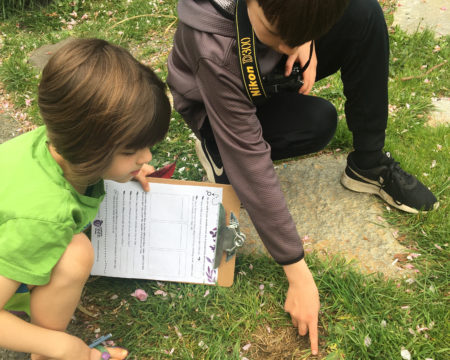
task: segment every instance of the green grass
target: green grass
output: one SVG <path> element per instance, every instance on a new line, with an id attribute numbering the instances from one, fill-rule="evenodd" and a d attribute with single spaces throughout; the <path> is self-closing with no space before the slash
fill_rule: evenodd
<path id="1" fill-rule="evenodd" d="M 33 9 L 41 5 L 47 5 L 50 0 L 0 0 L 0 18 L 5 19 L 15 14 L 23 12 L 26 9 Z"/>
<path id="2" fill-rule="evenodd" d="M 432 97 L 449 97 L 448 81 L 449 37 L 436 39 L 431 32 L 408 35 L 397 28 L 391 28 L 390 115 L 386 147 L 405 169 L 415 174 L 439 196 L 440 210 L 427 214 L 409 215 L 393 210 L 385 212 L 385 218 L 407 236 L 398 238 L 413 252 L 422 254 L 413 262 L 419 271 L 412 280 L 386 280 L 380 275 L 363 276 L 341 259 L 321 259 L 315 254 L 309 254 L 307 260 L 313 271 L 321 296 L 321 357 L 331 359 L 399 359 L 402 348 L 408 349 L 414 359 L 447 359 L 450 355 L 448 343 L 449 325 L 448 243 L 450 236 L 449 215 L 449 127 L 431 128 L 425 125 L 432 107 Z M 72 329 L 87 341 L 93 339 L 95 328 L 102 333 L 112 332 L 117 343 L 130 349 L 132 356 L 141 359 L 239 359 L 245 356 L 250 359 L 299 359 L 308 356 L 307 340 L 297 338 L 283 307 L 287 284 L 281 268 L 270 259 L 238 256 L 235 283 L 231 288 L 222 288 L 148 281 L 100 278 L 92 278 L 84 290 L 83 305 L 89 312 L 99 315 L 92 317 L 78 311 Z M 176 23 L 176 0 L 159 1 L 155 0 L 97 0 L 85 1 L 54 1 L 44 7 L 35 6 L 31 10 L 13 11 L 0 23 L 0 80 L 19 111 L 23 111 L 36 125 L 41 123 L 36 102 L 36 88 L 40 74 L 27 63 L 31 52 L 42 45 L 57 42 L 68 37 L 100 37 L 129 49 L 137 58 L 153 67 L 164 80 L 167 76 L 166 61 Z M 177 159 L 176 179 L 201 180 L 204 175 L 194 151 L 192 134 L 179 115 L 174 112 L 166 141 L 152 149 L 156 167 Z M 336 105 L 340 118 L 337 134 L 327 149 L 331 151 L 351 151 L 352 140 L 343 117 L 344 98 L 338 74 L 315 84 L 315 94 L 325 97 Z M 137 288 L 145 289 L 150 295 L 146 302 L 140 302 L 129 295 Z M 385 2 L 387 22 L 392 22 L 393 2 Z M 154 295 L 154 291 L 163 289 L 168 296 Z M 246 352 L 241 348 L 249 342 L 251 346 Z M 264 294 L 258 288 L 264 284 Z"/>

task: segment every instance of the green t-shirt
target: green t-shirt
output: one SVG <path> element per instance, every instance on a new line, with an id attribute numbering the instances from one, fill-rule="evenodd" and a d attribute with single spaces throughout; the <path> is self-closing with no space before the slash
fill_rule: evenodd
<path id="1" fill-rule="evenodd" d="M 49 283 L 51 272 L 75 234 L 80 233 L 93 219 L 104 196 L 104 185 L 102 180 L 91 188 L 90 196 L 79 194 L 63 176 L 63 171 L 50 154 L 47 144 L 46 127 L 41 127 L 33 131 L 19 136 L 0 145 L 0 275 L 28 285 L 43 285 Z"/>

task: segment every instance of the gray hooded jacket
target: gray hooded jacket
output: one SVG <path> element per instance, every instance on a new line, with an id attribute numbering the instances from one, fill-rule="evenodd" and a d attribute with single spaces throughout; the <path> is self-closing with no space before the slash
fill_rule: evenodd
<path id="1" fill-rule="evenodd" d="M 178 6 L 179 23 L 174 39 L 174 45 L 168 60 L 169 75 L 167 81 L 174 98 L 175 108 L 183 117 L 197 136 L 205 118 L 209 118 L 227 175 L 237 194 L 248 212 L 265 246 L 276 261 L 283 265 L 294 263 L 303 258 L 303 248 L 295 225 L 287 207 L 271 158 L 270 145 L 264 140 L 260 123 L 256 114 L 256 108 L 244 92 L 236 46 L 236 33 L 234 21 L 222 15 L 206 0 L 180 0 Z M 259 43 L 257 50 L 260 70 L 263 75 L 271 71 L 280 59 L 281 55 Z"/>

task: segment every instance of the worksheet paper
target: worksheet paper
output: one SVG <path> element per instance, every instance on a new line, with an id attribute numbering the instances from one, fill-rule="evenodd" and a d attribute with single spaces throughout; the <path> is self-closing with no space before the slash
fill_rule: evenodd
<path id="1" fill-rule="evenodd" d="M 217 282 L 217 270 L 213 268 L 219 212 L 219 206 L 222 201 L 222 188 L 199 186 L 150 183 L 150 192 L 144 192 L 140 184 L 135 182 L 121 183 L 105 181 L 106 194 L 92 227 L 92 241 L 95 251 L 95 261 L 92 271 L 92 275 L 212 284 Z"/>

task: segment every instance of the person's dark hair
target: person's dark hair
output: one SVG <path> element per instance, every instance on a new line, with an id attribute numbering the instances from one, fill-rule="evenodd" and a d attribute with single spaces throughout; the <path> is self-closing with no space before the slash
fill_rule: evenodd
<path id="1" fill-rule="evenodd" d="M 163 139 L 168 129 L 170 118 L 170 104 L 165 91 L 165 85 L 150 68 L 140 63 L 126 50 L 99 39 L 77 39 L 70 42 L 55 53 L 44 68 L 39 88 L 38 102 L 50 142 L 61 156 L 71 164 L 71 168 L 75 175 L 81 179 L 98 180 L 111 163 L 114 153 L 121 148 L 138 149 L 151 146 Z"/>
<path id="2" fill-rule="evenodd" d="M 293 47 L 298 46 L 309 41 L 317 39 L 328 32 L 341 16 L 350 0 L 257 0 L 266 18 L 277 30 L 280 37 L 288 46 Z"/>

